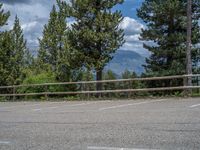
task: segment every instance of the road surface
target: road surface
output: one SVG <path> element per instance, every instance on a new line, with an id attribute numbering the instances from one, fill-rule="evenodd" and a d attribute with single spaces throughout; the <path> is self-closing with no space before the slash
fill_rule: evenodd
<path id="1" fill-rule="evenodd" d="M 151 149 L 160 150 L 200 150 L 200 98 L 182 99 L 184 98 L 175 98 L 173 99 L 156 99 L 134 100 L 112 101 L 86 101 L 64 102 L 4 102 L 0 103 L 0 150 L 138 150 L 147 150 Z"/>

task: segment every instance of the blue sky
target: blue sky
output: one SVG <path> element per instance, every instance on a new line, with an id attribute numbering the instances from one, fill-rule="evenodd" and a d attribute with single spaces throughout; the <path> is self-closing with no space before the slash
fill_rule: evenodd
<path id="1" fill-rule="evenodd" d="M 139 8 L 144 0 L 125 0 L 124 4 L 122 5 L 117 6 L 116 9 L 121 10 L 124 16 L 126 16 L 136 19 L 138 19 L 136 15 L 136 9 Z"/>
<path id="2" fill-rule="evenodd" d="M 9 18 L 8 25 L 5 29 L 11 29 L 12 27 L 14 18 L 16 14 L 17 14 L 21 22 L 21 25 L 23 29 L 28 45 L 32 50 L 36 50 L 38 46 L 38 38 L 42 38 L 42 32 L 44 24 L 46 24 L 47 23 L 52 6 L 55 2 L 55 0 L 0 0 L 4 5 L 4 9 L 10 11 L 11 13 L 11 17 Z M 145 49 L 144 50 L 142 45 L 143 45 L 142 41 L 139 41 L 139 35 L 141 31 L 141 29 L 145 27 L 141 20 L 138 19 L 136 15 L 136 9 L 139 8 L 144 0 L 125 0 L 125 2 L 121 5 L 116 6 L 113 10 L 121 10 L 123 14 L 124 18 L 123 22 L 121 23 L 120 27 L 124 29 L 125 33 L 125 38 L 126 42 L 123 47 L 119 48 L 122 50 L 129 50 L 137 52 L 142 55 L 146 56 L 148 53 Z"/>

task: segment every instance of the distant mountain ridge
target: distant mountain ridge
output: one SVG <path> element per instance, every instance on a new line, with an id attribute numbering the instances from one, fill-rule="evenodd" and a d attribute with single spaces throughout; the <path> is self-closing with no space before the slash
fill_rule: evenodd
<path id="1" fill-rule="evenodd" d="M 109 62 L 105 68 L 105 70 L 111 70 L 119 77 L 120 77 L 122 73 L 126 70 L 128 70 L 132 72 L 134 71 L 135 72 L 138 74 L 140 74 L 144 72 L 144 68 L 141 66 L 145 64 L 145 57 L 133 51 L 127 50 L 117 50 L 115 54 L 113 55 L 113 59 Z M 34 50 L 31 50 L 32 55 L 35 57 L 36 57 L 38 52 Z"/>
<path id="2" fill-rule="evenodd" d="M 135 72 L 138 74 L 140 74 L 144 72 L 144 69 L 142 65 L 146 64 L 145 63 L 145 57 L 133 51 L 127 50 L 118 50 L 114 55 L 113 59 L 109 62 L 105 68 L 105 70 L 112 70 L 115 74 L 120 75 L 126 70 L 128 70 L 132 72 L 134 71 Z"/>

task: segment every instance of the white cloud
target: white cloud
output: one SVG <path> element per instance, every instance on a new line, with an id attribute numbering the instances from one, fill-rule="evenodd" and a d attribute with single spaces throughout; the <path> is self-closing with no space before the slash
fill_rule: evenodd
<path id="1" fill-rule="evenodd" d="M 20 23 L 24 33 L 24 35 L 27 40 L 27 44 L 29 48 L 34 50 L 35 51 L 37 50 L 38 44 L 38 37 L 41 37 L 44 24 L 46 24 L 48 20 L 50 11 L 51 11 L 53 5 L 57 1 L 53 0 L 17 0 L 15 1 L 9 0 L 2 4 L 5 10 L 6 11 L 10 11 L 11 15 L 8 21 L 8 25 L 3 28 L 9 30 L 13 27 L 15 16 L 16 14 L 20 20 Z"/>
<path id="2" fill-rule="evenodd" d="M 123 50 L 127 50 L 134 51 L 144 56 L 149 56 L 150 53 L 145 49 L 143 47 L 143 41 L 141 41 L 139 40 L 141 31 L 141 29 L 143 29 L 146 27 L 143 24 L 139 23 L 140 22 L 134 19 L 129 17 L 125 17 L 121 24 L 120 25 L 120 29 L 121 27 L 124 31 L 125 35 L 125 41 L 126 41 L 124 45 L 119 49 Z"/>
<path id="3" fill-rule="evenodd" d="M 140 34 L 138 33 L 140 33 L 142 28 L 145 28 L 145 26 L 137 21 L 137 20 L 134 19 L 129 17 L 124 17 L 124 18 L 121 24 L 120 23 L 120 28 L 124 29 L 126 35 Z"/>
<path id="4" fill-rule="evenodd" d="M 38 22 L 34 21 L 29 23 L 24 24 L 21 26 L 24 31 L 27 32 L 28 32 L 35 28 L 38 24 Z"/>
<path id="5" fill-rule="evenodd" d="M 34 49 L 38 46 L 38 42 L 37 38 L 42 36 L 43 25 L 47 23 L 52 6 L 55 2 L 54 0 L 29 0 L 29 3 L 18 3 L 23 1 L 25 0 L 16 0 L 19 2 L 14 4 L 14 5 L 10 3 L 4 3 L 4 7 L 5 9 L 10 11 L 11 13 L 11 17 L 10 17 L 8 22 L 8 26 L 4 27 L 8 30 L 12 28 L 15 15 L 17 14 L 20 20 L 25 37 L 30 48 L 34 48 Z M 143 55 L 148 55 L 149 53 L 148 51 L 143 48 L 143 42 L 139 40 L 140 35 L 142 27 L 143 28 L 145 28 L 145 26 L 137 20 L 129 17 L 124 17 L 124 19 L 120 25 L 120 28 L 124 29 L 126 43 L 119 49 L 125 50 L 129 50 L 137 52 Z M 68 20 L 68 26 L 70 27 L 74 22 L 73 20 Z"/>

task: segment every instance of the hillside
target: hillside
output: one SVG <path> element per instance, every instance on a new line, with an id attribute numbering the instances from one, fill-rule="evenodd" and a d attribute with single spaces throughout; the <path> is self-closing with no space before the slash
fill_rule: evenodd
<path id="1" fill-rule="evenodd" d="M 105 67 L 105 70 L 109 70 L 108 69 L 112 70 L 115 74 L 119 75 L 127 69 L 127 70 L 136 72 L 138 74 L 142 74 L 140 73 L 144 72 L 144 68 L 141 66 L 145 64 L 145 57 L 144 57 L 137 53 L 132 51 L 124 50 L 118 50 L 114 55 L 114 57 L 112 61 Z"/>

